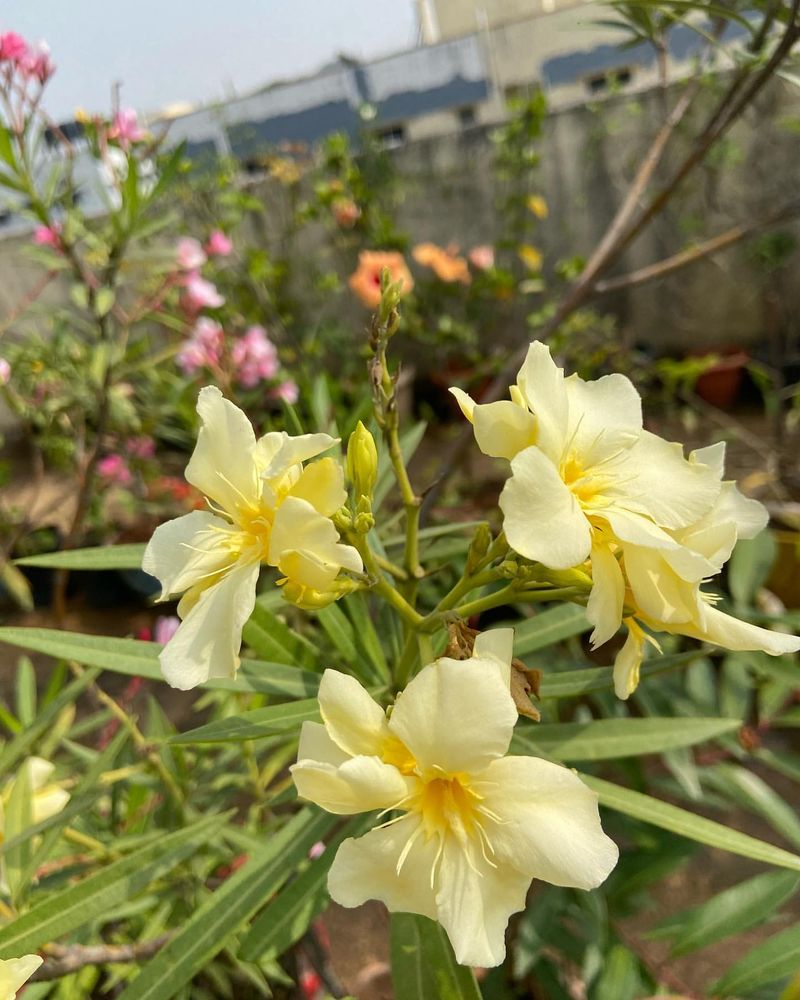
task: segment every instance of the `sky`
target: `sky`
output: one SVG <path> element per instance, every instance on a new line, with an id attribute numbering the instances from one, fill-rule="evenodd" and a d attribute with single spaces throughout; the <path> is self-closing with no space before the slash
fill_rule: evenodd
<path id="1" fill-rule="evenodd" d="M 55 120 L 69 120 L 77 107 L 99 112 L 109 109 L 113 81 L 121 81 L 121 103 L 148 114 L 178 102 L 209 102 L 235 92 L 244 93 L 277 79 L 290 79 L 313 71 L 341 53 L 364 58 L 412 47 L 417 38 L 415 0 L 110 0 L 1 0 L 0 31 L 15 30 L 31 41 L 46 40 L 58 68 L 48 87 L 45 107 Z"/>

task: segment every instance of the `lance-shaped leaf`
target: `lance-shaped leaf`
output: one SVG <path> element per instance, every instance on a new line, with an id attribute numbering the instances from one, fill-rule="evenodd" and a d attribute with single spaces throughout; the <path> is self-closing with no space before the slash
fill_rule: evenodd
<path id="1" fill-rule="evenodd" d="M 391 919 L 391 961 L 395 1000 L 481 1000 L 481 995 L 472 970 L 457 963 L 445 931 L 439 924 L 425 917 L 407 913 L 394 913 Z"/>

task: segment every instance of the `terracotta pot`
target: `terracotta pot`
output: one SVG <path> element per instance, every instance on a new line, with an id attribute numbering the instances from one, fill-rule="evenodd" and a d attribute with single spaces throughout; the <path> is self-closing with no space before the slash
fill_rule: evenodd
<path id="1" fill-rule="evenodd" d="M 698 378 L 695 387 L 695 391 L 700 398 L 712 405 L 723 410 L 730 410 L 737 400 L 743 383 L 746 366 L 750 357 L 742 351 L 722 358 Z"/>

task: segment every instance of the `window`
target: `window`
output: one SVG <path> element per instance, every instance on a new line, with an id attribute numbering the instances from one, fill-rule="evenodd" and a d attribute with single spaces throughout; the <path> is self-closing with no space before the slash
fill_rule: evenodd
<path id="1" fill-rule="evenodd" d="M 461 127 L 466 128 L 473 127 L 476 123 L 476 108 L 472 105 L 464 106 L 458 109 L 458 119 Z"/>
<path id="2" fill-rule="evenodd" d="M 586 82 L 589 90 L 592 94 L 598 94 L 604 92 L 612 92 L 628 85 L 631 81 L 632 77 L 632 73 L 630 67 L 622 67 L 612 69 L 600 74 L 587 78 Z"/>
<path id="3" fill-rule="evenodd" d="M 401 125 L 396 125 L 389 128 L 376 132 L 376 138 L 381 147 L 385 149 L 394 149 L 403 146 L 406 140 L 405 127 Z"/>

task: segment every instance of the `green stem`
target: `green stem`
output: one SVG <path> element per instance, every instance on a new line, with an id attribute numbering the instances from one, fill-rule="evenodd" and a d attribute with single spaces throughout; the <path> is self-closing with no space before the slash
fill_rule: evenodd
<path id="1" fill-rule="evenodd" d="M 365 536 L 352 533 L 348 536 L 350 542 L 357 548 L 362 558 L 366 571 L 373 580 L 372 589 L 383 597 L 398 613 L 406 624 L 416 630 L 424 619 L 391 583 L 383 575 L 376 556 L 369 547 Z"/>
<path id="2" fill-rule="evenodd" d="M 506 587 L 486 596 L 467 603 L 456 608 L 455 612 L 462 618 L 467 618 L 493 608 L 516 603 L 525 603 L 544 602 L 558 600 L 569 600 L 580 595 L 581 591 L 577 588 L 572 587 L 556 588 L 526 591 L 520 589 L 513 583 Z"/>

